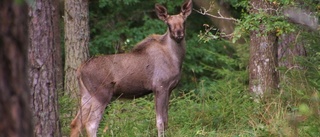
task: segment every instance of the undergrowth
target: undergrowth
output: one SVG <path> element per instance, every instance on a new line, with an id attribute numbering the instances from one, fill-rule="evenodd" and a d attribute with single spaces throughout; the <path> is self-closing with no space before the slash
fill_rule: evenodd
<path id="1" fill-rule="evenodd" d="M 285 75 L 292 77 L 301 77 L 281 83 L 281 89 L 276 93 L 267 95 L 258 101 L 249 93 L 245 84 L 235 80 L 221 80 L 207 84 L 204 80 L 196 90 L 187 91 L 175 90 L 170 100 L 169 113 L 169 126 L 166 132 L 166 136 L 173 137 L 192 137 L 196 136 L 229 137 L 241 137 L 264 136 L 268 137 L 277 136 L 281 136 L 285 137 L 290 136 L 316 136 L 320 133 L 319 106 L 319 90 L 309 84 L 305 70 L 291 70 Z M 157 135 L 155 120 L 154 104 L 153 95 L 149 95 L 145 97 L 132 100 L 116 100 L 107 108 L 102 121 L 101 120 L 98 136 L 105 137 L 153 137 Z M 61 118 L 64 135 L 68 135 L 69 124 L 71 117 L 64 117 L 67 109 L 62 109 Z M 60 108 L 66 108 L 69 104 L 64 99 L 68 97 L 60 97 Z"/>
<path id="2" fill-rule="evenodd" d="M 220 68 L 222 69 L 214 71 L 221 75 L 221 79 L 215 80 L 208 80 L 204 79 L 197 83 L 197 87 L 193 89 L 184 89 L 180 88 L 173 91 L 170 99 L 168 128 L 165 134 L 169 137 L 263 137 L 272 137 L 276 136 L 283 137 L 311 137 L 318 136 L 320 132 L 320 102 L 319 98 L 320 84 L 320 66 L 320 54 L 316 53 L 305 59 L 301 60 L 302 68 L 294 69 L 281 70 L 281 82 L 279 86 L 279 90 L 269 94 L 265 94 L 263 98 L 259 99 L 255 98 L 248 90 L 248 75 L 246 70 L 231 70 Z M 99 126 L 98 137 L 152 137 L 157 136 L 157 132 L 155 118 L 155 108 L 152 94 L 144 97 L 131 100 L 116 100 L 111 103 L 106 110 Z M 70 101 L 68 96 L 60 96 L 59 100 L 60 106 L 60 118 L 63 135 L 68 136 L 70 131 L 69 125 L 74 115 L 74 102 Z"/>

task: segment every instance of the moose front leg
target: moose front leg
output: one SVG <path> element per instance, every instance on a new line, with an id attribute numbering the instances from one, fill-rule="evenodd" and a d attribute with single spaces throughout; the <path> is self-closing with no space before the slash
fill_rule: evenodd
<path id="1" fill-rule="evenodd" d="M 168 119 L 168 110 L 169 98 L 170 92 L 168 91 L 163 90 L 161 91 L 156 91 L 155 95 L 156 113 L 156 122 L 158 133 L 158 137 L 163 137 L 164 135 L 164 131 L 167 127 Z"/>

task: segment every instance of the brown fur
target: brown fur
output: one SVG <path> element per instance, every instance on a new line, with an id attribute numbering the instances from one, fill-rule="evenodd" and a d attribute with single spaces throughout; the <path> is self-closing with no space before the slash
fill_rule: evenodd
<path id="1" fill-rule="evenodd" d="M 79 67 L 77 74 L 79 82 L 81 95 L 81 108 L 71 124 L 71 136 L 79 136 L 79 133 L 83 125 L 86 127 L 87 135 L 91 137 L 95 137 L 99 123 L 103 114 L 105 108 L 111 101 L 111 97 L 124 98 L 134 98 L 143 96 L 152 92 L 155 94 L 156 111 L 158 134 L 158 136 L 162 136 L 165 128 L 167 127 L 168 116 L 168 105 L 170 93 L 176 86 L 180 80 L 182 63 L 185 53 L 185 42 L 184 38 L 185 34 L 184 22 L 189 14 L 190 15 L 192 7 L 192 1 L 190 0 L 183 4 L 180 14 L 168 16 L 165 7 L 156 4 L 156 9 L 158 17 L 167 23 L 169 27 L 166 33 L 162 35 L 151 35 L 143 40 L 135 46 L 131 52 L 123 54 L 108 55 L 92 58 Z"/>

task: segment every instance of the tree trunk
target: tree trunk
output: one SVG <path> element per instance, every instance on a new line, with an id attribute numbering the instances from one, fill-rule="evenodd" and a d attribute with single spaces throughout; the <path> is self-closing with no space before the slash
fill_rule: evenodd
<path id="1" fill-rule="evenodd" d="M 64 15 L 65 27 L 65 79 L 64 90 L 68 96 L 72 99 L 77 99 L 79 95 L 78 82 L 76 76 L 76 71 L 80 64 L 87 60 L 89 56 L 88 46 L 89 42 L 89 33 L 88 0 L 65 0 L 65 7 L 64 5 L 65 11 Z"/>
<path id="2" fill-rule="evenodd" d="M 29 88 L 27 84 L 27 47 L 28 49 L 27 41 L 28 41 L 26 33 L 28 28 L 27 23 L 27 9 L 26 4 L 19 5 L 11 0 L 1 0 L 0 3 L 0 71 L 0 137 L 32 137 L 33 126 L 32 125 L 32 117 L 29 105 L 30 92 Z"/>
<path id="3" fill-rule="evenodd" d="M 59 121 L 58 112 L 57 79 L 61 72 L 57 70 L 59 62 L 56 57 L 57 57 L 60 47 L 59 33 L 55 30 L 59 24 L 57 16 L 59 12 L 58 7 L 58 1 L 35 0 L 32 4 L 29 10 L 29 14 L 30 18 L 29 23 L 29 35 L 30 39 L 29 52 L 29 83 L 32 90 L 31 95 L 31 107 L 33 111 L 33 117 L 35 128 L 34 132 L 35 136 L 46 137 L 56 136 L 60 136 Z"/>
<path id="4" fill-rule="evenodd" d="M 262 95 L 267 92 L 270 92 L 277 89 L 279 81 L 278 78 L 278 74 L 276 70 L 277 64 L 277 50 L 276 37 L 275 33 L 265 33 L 265 27 L 262 21 L 259 27 L 259 31 L 250 31 L 250 49 L 249 72 L 249 85 L 250 91 L 255 93 L 257 95 Z M 251 14 L 255 14 L 259 12 L 259 8 L 263 10 L 268 14 L 273 14 L 271 10 L 267 10 L 272 8 L 272 5 L 266 1 L 256 0 L 252 0 L 250 1 L 254 8 L 251 10 Z"/>
<path id="5" fill-rule="evenodd" d="M 287 69 L 294 68 L 301 68 L 301 67 L 295 60 L 296 57 L 302 56 L 306 56 L 306 51 L 302 42 L 300 40 L 299 42 L 297 41 L 298 37 L 298 34 L 296 33 L 292 33 L 290 34 L 284 34 L 279 37 L 278 46 L 278 53 L 279 67 L 283 67 Z"/>

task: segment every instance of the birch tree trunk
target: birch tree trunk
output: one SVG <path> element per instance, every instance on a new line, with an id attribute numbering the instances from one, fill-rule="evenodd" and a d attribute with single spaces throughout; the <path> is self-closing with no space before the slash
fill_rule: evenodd
<path id="1" fill-rule="evenodd" d="M 278 77 L 278 73 L 276 70 L 278 62 L 277 61 L 277 50 L 276 37 L 275 33 L 266 33 L 265 25 L 261 22 L 260 26 L 258 31 L 250 31 L 250 48 L 249 71 L 249 85 L 250 91 L 255 93 L 257 95 L 262 95 L 267 92 L 270 92 L 277 89 L 279 82 Z M 255 14 L 261 11 L 263 11 L 269 14 L 273 14 L 274 11 L 268 10 L 273 8 L 271 4 L 267 1 L 257 0 L 250 0 L 253 7 L 250 14 Z"/>
<path id="2" fill-rule="evenodd" d="M 33 126 L 32 125 L 32 117 L 29 105 L 30 91 L 27 82 L 27 51 L 28 47 L 27 42 L 28 41 L 26 33 L 28 28 L 27 23 L 27 8 L 26 4 L 18 4 L 11 0 L 1 0 L 0 3 L 0 72 L 0 137 L 32 137 Z"/>
<path id="3" fill-rule="evenodd" d="M 89 20 L 88 13 L 89 15 L 88 6 L 88 0 L 65 0 L 65 7 L 64 5 L 65 11 L 64 15 L 65 27 L 65 74 L 64 91 L 73 99 L 78 99 L 79 93 L 78 82 L 76 76 L 76 71 L 80 64 L 87 60 L 89 56 L 88 46 L 89 42 Z"/>
<path id="4" fill-rule="evenodd" d="M 59 35 L 60 35 L 59 31 L 55 30 L 59 27 L 58 16 L 57 18 L 59 12 L 58 7 L 58 1 L 34 0 L 29 9 L 29 14 L 30 18 L 29 23 L 29 36 L 30 40 L 29 45 L 29 79 L 31 90 L 31 107 L 33 111 L 33 122 L 35 127 L 34 132 L 34 136 L 45 137 L 61 136 L 60 132 L 58 110 L 58 98 L 57 85 L 58 78 L 60 74 L 58 65 L 60 60 L 57 60 L 57 55 L 59 55 L 60 43 Z"/>

